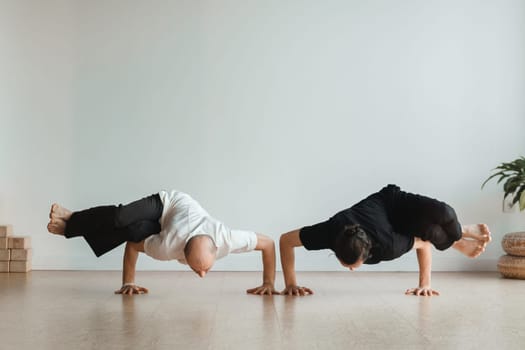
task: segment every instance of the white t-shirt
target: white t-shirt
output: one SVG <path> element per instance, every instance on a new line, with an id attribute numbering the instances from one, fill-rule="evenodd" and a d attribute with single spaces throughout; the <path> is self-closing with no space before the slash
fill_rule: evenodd
<path id="1" fill-rule="evenodd" d="M 219 221 L 210 216 L 200 205 L 197 201 L 184 192 L 174 191 L 169 192 L 160 190 L 159 195 L 164 205 L 162 215 L 160 219 L 161 229 L 160 233 L 149 236 L 144 243 L 144 249 L 146 254 L 158 260 L 177 260 L 185 265 L 184 248 L 188 240 L 196 235 L 202 234 L 210 236 L 217 248 L 217 260 L 231 253 L 240 253 L 254 250 L 257 243 L 257 237 L 254 231 L 232 230 Z"/>

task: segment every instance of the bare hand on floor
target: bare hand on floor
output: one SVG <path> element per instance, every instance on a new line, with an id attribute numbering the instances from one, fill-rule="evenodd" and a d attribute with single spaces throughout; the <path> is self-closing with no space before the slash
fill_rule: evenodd
<path id="1" fill-rule="evenodd" d="M 279 294 L 283 295 L 298 296 L 303 296 L 310 295 L 314 294 L 312 290 L 306 287 L 296 286 L 288 286 Z"/>
<path id="2" fill-rule="evenodd" d="M 268 283 L 264 283 L 264 284 L 258 287 L 252 288 L 247 290 L 248 295 L 249 294 L 264 295 L 270 295 L 279 294 L 279 292 L 275 290 L 273 284 Z"/>
<path id="3" fill-rule="evenodd" d="M 128 286 L 123 286 L 118 290 L 115 291 L 115 294 L 131 295 L 136 294 L 144 294 L 148 293 L 148 289 L 137 285 L 126 285 Z"/>
<path id="4" fill-rule="evenodd" d="M 424 296 L 431 296 L 435 295 L 438 296 L 440 295 L 438 291 L 434 290 L 429 287 L 419 287 L 417 288 L 411 288 L 406 290 L 405 294 L 409 295 Z"/>

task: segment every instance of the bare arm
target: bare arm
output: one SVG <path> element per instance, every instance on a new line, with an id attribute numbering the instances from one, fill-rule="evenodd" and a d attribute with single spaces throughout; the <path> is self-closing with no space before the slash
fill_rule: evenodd
<path id="1" fill-rule="evenodd" d="M 265 294 L 279 294 L 274 288 L 275 276 L 275 257 L 275 245 L 273 239 L 267 236 L 261 234 L 257 234 L 257 244 L 254 250 L 258 250 L 262 252 L 263 272 L 263 282 L 261 286 L 247 290 L 247 293 L 254 294 L 264 295 Z"/>
<path id="2" fill-rule="evenodd" d="M 406 294 L 412 294 L 420 296 L 426 296 L 439 295 L 439 292 L 431 289 L 431 276 L 432 254 L 432 246 L 430 242 L 426 241 L 416 238 L 414 246 L 417 256 L 419 268 L 419 287 L 410 289 L 406 291 Z"/>
<path id="3" fill-rule="evenodd" d="M 280 236 L 280 254 L 283 273 L 284 276 L 285 288 L 280 294 L 293 295 L 301 295 L 314 294 L 311 290 L 307 288 L 297 286 L 295 270 L 295 259 L 294 248 L 297 247 L 303 246 L 299 236 L 299 230 L 294 230 Z"/>
<path id="4" fill-rule="evenodd" d="M 118 294 L 141 294 L 149 292 L 146 288 L 135 285 L 135 279 L 136 265 L 139 253 L 140 252 L 144 252 L 144 241 L 137 243 L 131 242 L 127 242 L 126 245 L 123 260 L 122 287 L 114 293 Z"/>

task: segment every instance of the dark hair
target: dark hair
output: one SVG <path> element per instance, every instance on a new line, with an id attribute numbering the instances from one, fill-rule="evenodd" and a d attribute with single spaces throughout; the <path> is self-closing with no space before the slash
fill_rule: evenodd
<path id="1" fill-rule="evenodd" d="M 334 251 L 337 258 L 342 262 L 348 265 L 351 265 L 360 260 L 366 261 L 368 257 L 371 246 L 371 242 L 365 231 L 358 225 L 346 225 L 335 238 L 335 247 Z"/>

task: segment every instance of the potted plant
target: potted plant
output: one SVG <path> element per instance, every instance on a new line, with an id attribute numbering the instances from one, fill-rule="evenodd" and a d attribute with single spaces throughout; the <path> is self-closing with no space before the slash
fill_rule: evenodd
<path id="1" fill-rule="evenodd" d="M 505 205 L 505 199 L 511 195 L 511 206 L 519 202 L 520 211 L 525 210 L 525 157 L 521 157 L 511 162 L 502 163 L 494 169 L 495 173 L 485 180 L 482 187 L 492 178 L 499 177 L 497 183 L 503 182 L 504 196 L 503 200 Z M 525 279 L 525 232 L 514 232 L 505 234 L 502 239 L 502 247 L 507 254 L 500 257 L 498 261 L 498 270 L 505 278 L 521 279 Z"/>
<path id="2" fill-rule="evenodd" d="M 512 205 L 519 203 L 520 212 L 521 211 L 525 210 L 525 157 L 522 156 L 511 162 L 505 162 L 492 170 L 497 172 L 493 174 L 482 183 L 482 189 L 488 181 L 499 176 L 498 184 L 504 180 L 503 188 L 504 192 L 504 201 L 510 195 L 512 199 Z"/>

